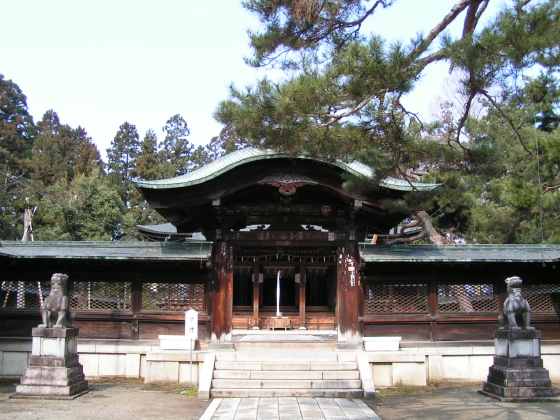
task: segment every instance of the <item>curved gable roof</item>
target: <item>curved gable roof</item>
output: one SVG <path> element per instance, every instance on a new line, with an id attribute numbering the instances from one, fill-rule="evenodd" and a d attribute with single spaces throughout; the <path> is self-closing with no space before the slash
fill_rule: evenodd
<path id="1" fill-rule="evenodd" d="M 150 181 L 137 179 L 133 181 L 139 188 L 152 190 L 182 188 L 189 187 L 209 181 L 231 170 L 252 162 L 282 158 L 314 161 L 328 164 L 337 167 L 354 176 L 370 178 L 374 176 L 375 172 L 372 168 L 358 161 L 348 163 L 341 160 L 329 161 L 305 155 L 294 156 L 285 153 L 254 148 L 245 148 L 228 154 L 202 167 L 184 175 L 172 178 Z M 386 177 L 380 181 L 380 186 L 389 189 L 399 191 L 430 191 L 436 188 L 441 184 L 431 183 L 409 182 L 409 181 L 392 177 Z"/>

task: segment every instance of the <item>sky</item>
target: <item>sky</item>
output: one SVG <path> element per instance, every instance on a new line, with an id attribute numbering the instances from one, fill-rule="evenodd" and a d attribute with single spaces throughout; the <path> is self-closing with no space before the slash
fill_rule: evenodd
<path id="1" fill-rule="evenodd" d="M 68 0 L 0 0 L 0 8 L 3 16 L 0 28 L 0 73 L 17 83 L 27 96 L 29 110 L 37 122 L 47 109 L 55 109 L 63 123 L 84 127 L 97 145 L 103 156 L 118 128 L 125 121 L 135 124 L 142 138 L 147 129 L 154 129 L 161 139 L 161 128 L 170 116 L 179 113 L 185 118 L 191 130 L 190 141 L 203 145 L 219 133 L 221 126 L 212 116 L 220 101 L 227 99 L 229 86 L 246 87 L 265 76 L 277 81 L 281 76 L 280 71 L 268 68 L 254 69 L 242 60 L 250 55 L 247 29 L 258 30 L 260 24 L 257 19 L 242 7 L 240 0 Z M 392 8 L 375 13 L 364 30 L 377 32 L 391 41 L 407 41 L 419 32 L 426 33 L 449 11 L 456 0 L 399 0 Z M 442 63 L 431 67 L 423 76 L 416 89 L 404 101 L 407 106 L 429 120 L 437 112 L 441 101 L 449 95 L 448 68 Z M 504 4 L 505 0 L 492 1 L 486 15 L 491 16 Z M 460 34 L 461 27 L 459 22 L 448 30 L 453 34 Z"/>

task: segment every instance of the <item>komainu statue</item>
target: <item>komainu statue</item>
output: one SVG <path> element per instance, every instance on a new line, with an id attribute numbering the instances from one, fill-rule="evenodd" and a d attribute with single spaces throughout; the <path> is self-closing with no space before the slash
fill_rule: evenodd
<path id="1" fill-rule="evenodd" d="M 530 325 L 530 314 L 531 310 L 528 302 L 521 294 L 521 289 L 522 279 L 517 276 L 506 278 L 508 296 L 505 301 L 503 310 L 504 314 L 504 327 L 511 329 L 520 329 L 520 324 L 522 329 L 533 329 Z"/>
<path id="2" fill-rule="evenodd" d="M 51 288 L 49 296 L 44 301 L 41 308 L 42 318 L 42 324 L 38 327 L 49 328 L 61 328 L 69 326 L 67 315 L 68 308 L 67 285 L 68 275 L 61 273 L 54 273 L 51 278 Z M 52 322 L 53 315 L 56 317 L 56 321 L 53 326 Z"/>

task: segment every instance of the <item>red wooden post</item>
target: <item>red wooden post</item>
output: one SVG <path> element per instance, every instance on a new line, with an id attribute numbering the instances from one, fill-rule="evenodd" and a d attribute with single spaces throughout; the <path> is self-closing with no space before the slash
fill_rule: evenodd
<path id="1" fill-rule="evenodd" d="M 211 317 L 211 339 L 212 343 L 219 344 L 231 342 L 232 316 L 233 280 L 233 274 L 232 247 L 223 241 L 217 241 L 214 245 L 212 254 L 213 270 L 214 270 L 212 282 L 211 301 L 212 312 Z"/>
<path id="2" fill-rule="evenodd" d="M 363 307 L 363 293 L 359 270 L 359 256 L 357 248 L 354 244 L 348 244 L 337 249 L 337 328 L 338 342 L 343 345 L 352 346 L 361 346 L 362 340 L 361 326 L 359 317 L 362 313 Z"/>
<path id="3" fill-rule="evenodd" d="M 260 294 L 260 280 L 262 275 L 258 266 L 256 266 L 253 271 L 252 277 L 253 287 L 253 329 L 259 329 L 260 320 L 259 319 Z"/>
<path id="4" fill-rule="evenodd" d="M 306 329 L 306 279 L 305 270 L 300 268 L 299 275 L 299 329 Z"/>

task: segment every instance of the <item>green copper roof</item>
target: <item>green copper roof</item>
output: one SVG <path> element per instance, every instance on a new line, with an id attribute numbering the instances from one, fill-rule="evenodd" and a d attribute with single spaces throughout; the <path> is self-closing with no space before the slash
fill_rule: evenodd
<path id="1" fill-rule="evenodd" d="M 528 245 L 524 244 L 490 245 L 479 244 L 467 245 L 402 245 L 384 246 L 360 243 L 360 257 L 367 263 L 398 262 L 523 262 L 560 262 L 560 245 Z"/>
<path id="2" fill-rule="evenodd" d="M 137 186 L 141 188 L 152 189 L 158 189 L 181 188 L 199 184 L 211 180 L 224 173 L 242 165 L 252 162 L 261 160 L 283 158 L 307 160 L 312 160 L 329 164 L 337 167 L 355 176 L 370 178 L 374 176 L 374 170 L 370 167 L 360 162 L 356 161 L 349 163 L 340 160 L 332 161 L 328 161 L 304 155 L 296 156 L 270 150 L 265 150 L 254 148 L 245 148 L 226 155 L 198 169 L 184 175 L 172 178 L 148 181 L 139 179 L 134 181 Z M 429 191 L 436 188 L 441 184 L 411 182 L 391 177 L 387 177 L 380 182 L 380 186 L 393 190 L 404 191 L 410 191 L 414 190 L 423 191 Z"/>
<path id="3" fill-rule="evenodd" d="M 0 241 L 0 257 L 23 259 L 32 258 L 43 259 L 76 259 L 182 261 L 198 261 L 207 260 L 210 255 L 212 242 L 204 241 L 188 240 L 183 242 L 141 242 L 77 241 L 38 241 L 32 242 Z M 530 262 L 534 263 L 549 262 L 560 262 L 560 245 L 446 245 L 442 246 L 430 245 L 404 245 L 384 246 L 359 243 L 361 259 L 367 263 L 382 263 L 397 262 L 402 263 L 429 262 L 440 263 L 467 263 L 474 262 L 499 263 Z"/>
<path id="4" fill-rule="evenodd" d="M 211 250 L 211 242 L 190 240 L 182 242 L 136 242 L 84 241 L 40 241 L 30 242 L 8 241 L 0 241 L 0 256 L 15 258 L 78 259 L 128 260 L 167 260 L 190 261 L 205 260 L 209 258 Z"/>

